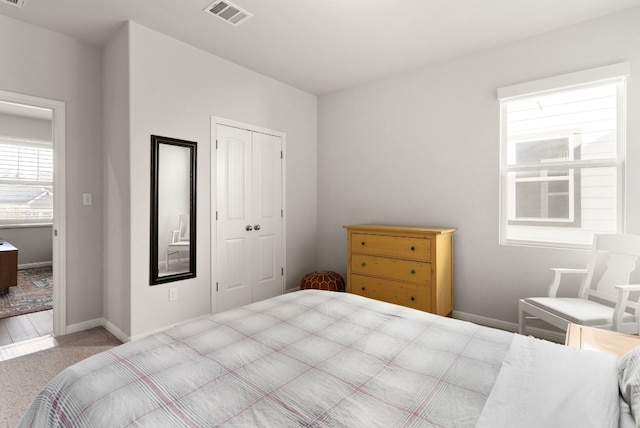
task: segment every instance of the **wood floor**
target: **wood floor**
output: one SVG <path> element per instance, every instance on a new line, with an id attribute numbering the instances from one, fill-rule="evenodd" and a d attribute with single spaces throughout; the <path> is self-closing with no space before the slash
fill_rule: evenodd
<path id="1" fill-rule="evenodd" d="M 0 319 L 0 347 L 41 337 L 51 335 L 53 330 L 53 310 L 47 310 L 23 315 Z"/>

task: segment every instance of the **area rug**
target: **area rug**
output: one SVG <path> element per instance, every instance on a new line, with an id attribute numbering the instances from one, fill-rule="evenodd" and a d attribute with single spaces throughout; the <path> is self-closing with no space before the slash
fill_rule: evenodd
<path id="1" fill-rule="evenodd" d="M 57 338 L 59 344 L 53 348 L 6 361 L 0 362 L 0 382 L 2 386 L 0 393 L 2 400 L 0 404 L 0 428 L 14 428 L 32 401 L 40 391 L 54 376 L 65 368 L 83 359 L 95 354 L 109 349 L 120 344 L 119 340 L 101 327 L 91 329 Z"/>
<path id="2" fill-rule="evenodd" d="M 9 287 L 9 293 L 0 296 L 0 319 L 29 313 L 52 309 L 53 305 L 52 290 L 52 266 L 41 267 L 26 269 L 22 269 L 18 271 L 18 285 L 14 287 Z"/>

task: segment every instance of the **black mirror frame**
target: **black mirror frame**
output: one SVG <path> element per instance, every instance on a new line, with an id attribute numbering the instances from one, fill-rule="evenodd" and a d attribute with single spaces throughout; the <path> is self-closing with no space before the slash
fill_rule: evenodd
<path id="1" fill-rule="evenodd" d="M 197 143 L 173 138 L 151 135 L 151 201 L 150 256 L 150 285 L 157 285 L 196 277 L 196 157 Z M 190 198 L 189 196 L 190 214 L 189 267 L 189 271 L 168 275 L 160 276 L 158 271 L 159 265 L 159 232 L 158 228 L 159 218 L 159 152 L 160 144 L 166 144 L 183 147 L 190 149 Z"/>

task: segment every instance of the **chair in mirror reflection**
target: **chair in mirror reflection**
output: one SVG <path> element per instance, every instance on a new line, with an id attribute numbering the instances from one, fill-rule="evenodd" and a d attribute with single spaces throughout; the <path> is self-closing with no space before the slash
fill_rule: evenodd
<path id="1" fill-rule="evenodd" d="M 166 271 L 170 273 L 170 257 L 177 254 L 177 260 L 180 265 L 182 263 L 183 253 L 187 253 L 186 258 L 188 261 L 190 245 L 190 232 L 189 228 L 190 222 L 190 216 L 187 214 L 183 214 L 179 216 L 179 224 L 178 229 L 171 232 L 171 240 L 166 249 Z"/>

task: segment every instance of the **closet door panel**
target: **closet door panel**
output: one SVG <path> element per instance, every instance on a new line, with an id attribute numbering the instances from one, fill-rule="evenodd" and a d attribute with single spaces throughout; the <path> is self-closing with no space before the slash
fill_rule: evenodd
<path id="1" fill-rule="evenodd" d="M 255 277 L 250 260 L 252 256 L 251 232 L 245 229 L 251 220 L 251 205 L 247 203 L 251 194 L 251 171 L 252 139 L 251 132 L 236 128 L 218 125 L 217 132 L 217 160 L 216 164 L 217 184 L 217 219 L 216 223 L 217 231 L 216 254 L 215 266 L 217 287 L 216 311 L 221 311 L 247 304 L 252 302 L 252 290 Z"/>

